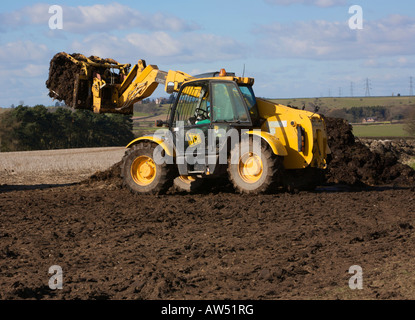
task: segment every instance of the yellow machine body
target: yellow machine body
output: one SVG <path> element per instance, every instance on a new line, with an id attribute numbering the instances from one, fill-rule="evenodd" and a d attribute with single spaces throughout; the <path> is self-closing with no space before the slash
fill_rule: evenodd
<path id="1" fill-rule="evenodd" d="M 266 119 L 261 128 L 262 131 L 267 132 L 278 140 L 285 148 L 287 153 L 284 159 L 284 168 L 289 169 L 300 169 L 309 166 L 325 169 L 327 165 L 326 161 L 327 155 L 331 153 L 327 143 L 327 136 L 324 121 L 320 115 L 308 111 L 300 110 L 274 103 L 263 99 L 257 98 L 257 102 L 258 108 L 261 118 Z"/>
<path id="2" fill-rule="evenodd" d="M 81 67 L 81 72 L 75 80 L 74 93 L 74 108 L 91 109 L 96 113 L 110 113 L 133 114 L 133 105 L 139 101 L 151 96 L 160 83 L 165 86 L 166 93 L 178 92 L 183 84 L 196 80 L 218 79 L 218 77 L 211 78 L 197 78 L 180 71 L 160 71 L 156 65 L 146 65 L 145 60 L 140 60 L 129 71 L 131 64 L 105 63 L 97 63 L 89 60 L 85 61 L 79 61 L 67 54 L 68 59 Z M 300 169 L 308 167 L 323 168 L 327 166 L 326 160 L 330 150 L 328 146 L 324 119 L 318 114 L 274 103 L 268 100 L 256 98 L 257 107 L 262 123 L 259 128 L 253 128 L 247 133 L 258 135 L 270 146 L 274 154 L 284 157 L 284 169 Z M 221 72 L 219 76 L 221 81 L 231 81 L 241 85 L 254 85 L 254 79 L 249 77 L 237 77 Z M 127 147 L 144 140 L 151 141 L 161 145 L 168 155 L 174 155 L 174 150 L 162 140 L 151 136 L 145 136 L 134 140 Z M 77 99 L 81 81 L 90 88 L 89 98 L 80 104 L 80 100 Z M 113 72 L 108 78 L 108 70 L 119 69 L 118 82 L 113 81 Z M 92 67 L 100 68 L 104 74 L 91 73 Z M 195 97 L 200 94 L 195 90 Z"/>

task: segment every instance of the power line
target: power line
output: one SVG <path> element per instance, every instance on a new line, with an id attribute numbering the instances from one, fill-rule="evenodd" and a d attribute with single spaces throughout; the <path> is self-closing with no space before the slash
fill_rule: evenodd
<path id="1" fill-rule="evenodd" d="M 366 79 L 365 84 L 365 96 L 370 96 L 370 92 L 371 88 L 370 81 L 367 77 Z"/>
<path id="2" fill-rule="evenodd" d="M 410 91 L 409 95 L 412 96 L 414 95 L 413 88 L 413 78 L 411 75 L 410 80 Z"/>

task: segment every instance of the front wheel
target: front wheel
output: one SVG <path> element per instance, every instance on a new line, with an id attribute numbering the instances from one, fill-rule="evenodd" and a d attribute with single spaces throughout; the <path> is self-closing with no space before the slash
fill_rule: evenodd
<path id="1" fill-rule="evenodd" d="M 174 173 L 174 167 L 165 163 L 161 164 L 157 164 L 154 159 L 154 151 L 157 146 L 156 144 L 143 142 L 135 145 L 127 151 L 123 159 L 121 170 L 124 184 L 134 193 L 143 194 L 154 194 L 166 192 L 173 185 Z"/>
<path id="2" fill-rule="evenodd" d="M 281 172 L 283 169 L 283 157 L 274 154 L 268 145 L 264 144 L 260 141 L 251 138 L 249 141 L 249 148 L 247 151 L 243 151 L 240 144 L 235 145 L 231 151 L 231 156 L 228 161 L 228 172 L 230 180 L 237 191 L 241 193 L 252 193 L 256 194 L 260 193 L 269 192 L 278 187 L 278 183 L 280 180 Z"/>

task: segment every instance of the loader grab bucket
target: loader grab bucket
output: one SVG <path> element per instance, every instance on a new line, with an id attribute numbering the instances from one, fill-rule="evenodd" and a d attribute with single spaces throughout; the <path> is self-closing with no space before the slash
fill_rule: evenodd
<path id="1" fill-rule="evenodd" d="M 115 92 L 110 88 L 122 83 L 129 71 L 131 64 L 121 64 L 112 59 L 104 59 L 94 56 L 88 58 L 81 54 L 68 54 L 64 52 L 60 52 L 54 56 L 50 62 L 49 77 L 46 82 L 46 86 L 49 90 L 49 96 L 54 99 L 58 100 L 75 109 L 81 109 L 94 110 L 93 93 L 94 78 L 98 79 L 107 85 L 109 90 L 100 91 L 100 93 L 108 96 L 111 102 L 111 95 Z"/>

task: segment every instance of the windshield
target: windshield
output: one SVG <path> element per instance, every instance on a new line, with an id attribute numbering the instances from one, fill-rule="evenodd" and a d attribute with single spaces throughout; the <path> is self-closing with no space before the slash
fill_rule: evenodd
<path id="1" fill-rule="evenodd" d="M 245 101 L 248 107 L 251 117 L 251 118 L 254 122 L 256 120 L 260 117 L 259 116 L 256 103 L 256 99 L 253 91 L 252 86 L 239 86 L 240 89 L 243 95 Z"/>

